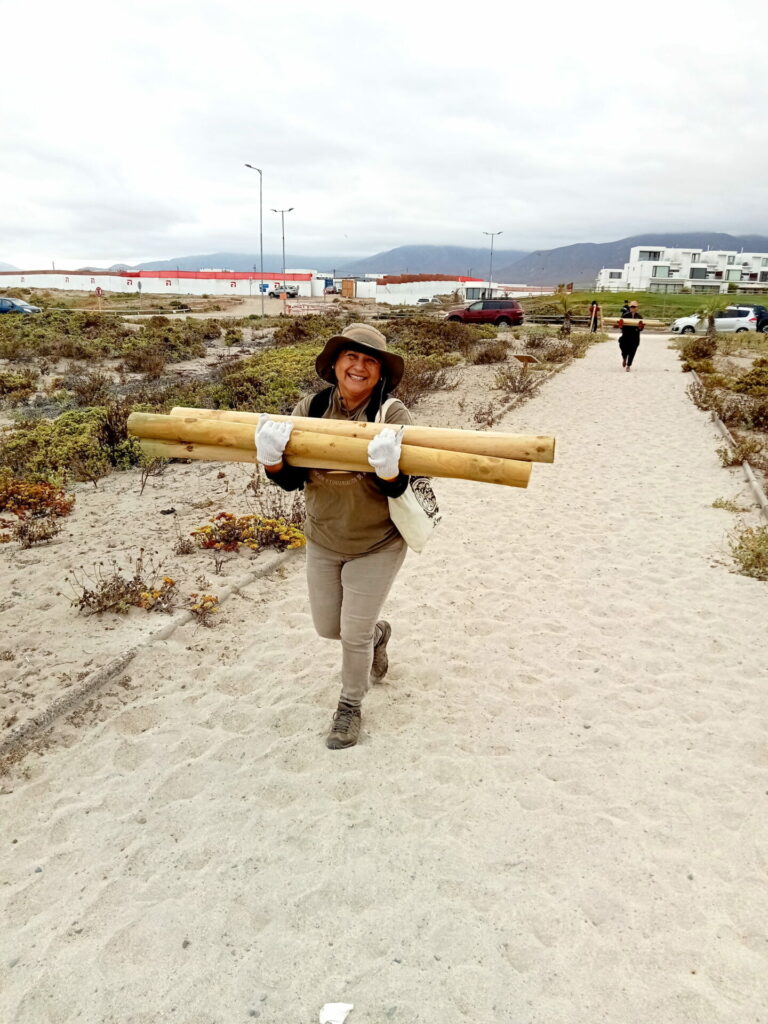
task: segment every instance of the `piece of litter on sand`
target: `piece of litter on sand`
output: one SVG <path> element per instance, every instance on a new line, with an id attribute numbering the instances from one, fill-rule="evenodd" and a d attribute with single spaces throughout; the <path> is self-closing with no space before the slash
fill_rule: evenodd
<path id="1" fill-rule="evenodd" d="M 344 1024 L 348 1013 L 353 1009 L 353 1004 L 337 1003 L 329 1003 L 324 1005 L 320 1012 L 319 1019 L 320 1024 Z"/>

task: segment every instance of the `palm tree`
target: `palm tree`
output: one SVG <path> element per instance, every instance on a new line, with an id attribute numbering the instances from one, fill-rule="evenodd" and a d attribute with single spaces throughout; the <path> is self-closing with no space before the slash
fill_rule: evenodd
<path id="1" fill-rule="evenodd" d="M 725 309 L 728 300 L 719 296 L 706 299 L 704 303 L 694 314 L 707 321 L 707 335 L 712 335 L 716 333 L 715 319 L 718 313 Z"/>
<path id="2" fill-rule="evenodd" d="M 555 296 L 555 305 L 561 310 L 563 317 L 563 321 L 558 333 L 561 338 L 568 338 L 571 333 L 571 318 L 573 313 L 572 294 L 565 289 L 565 286 L 559 286 Z"/>

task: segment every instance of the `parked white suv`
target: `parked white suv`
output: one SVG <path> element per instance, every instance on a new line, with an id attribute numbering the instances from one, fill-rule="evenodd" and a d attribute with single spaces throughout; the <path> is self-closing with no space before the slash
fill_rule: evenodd
<path id="1" fill-rule="evenodd" d="M 763 333 L 768 333 L 768 309 L 761 305 L 736 305 L 727 307 L 715 315 L 715 328 L 717 332 L 732 332 L 759 331 Z M 707 320 L 695 314 L 690 316 L 680 317 L 671 325 L 671 330 L 676 333 L 705 333 L 707 329 Z"/>

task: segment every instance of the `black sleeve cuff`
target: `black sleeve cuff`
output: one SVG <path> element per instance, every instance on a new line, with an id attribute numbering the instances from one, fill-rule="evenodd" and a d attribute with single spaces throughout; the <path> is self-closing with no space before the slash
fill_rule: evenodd
<path id="1" fill-rule="evenodd" d="M 278 472 L 269 472 L 265 467 L 265 472 L 268 479 L 286 491 L 302 490 L 307 479 L 307 471 L 303 468 L 291 466 L 285 463 Z"/>
<path id="2" fill-rule="evenodd" d="M 383 479 L 374 474 L 374 478 L 377 486 L 384 495 L 389 498 L 396 498 L 401 496 L 405 491 L 408 485 L 410 477 L 408 475 L 400 473 L 395 480 L 389 481 Z"/>

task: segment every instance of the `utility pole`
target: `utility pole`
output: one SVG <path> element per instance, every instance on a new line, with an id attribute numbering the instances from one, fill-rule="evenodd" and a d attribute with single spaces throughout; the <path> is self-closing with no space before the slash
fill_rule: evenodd
<path id="1" fill-rule="evenodd" d="M 261 317 L 265 316 L 264 303 L 263 276 L 264 273 L 263 260 L 263 177 L 262 170 L 246 163 L 245 166 L 256 171 L 259 175 L 259 212 L 260 234 L 260 273 L 259 290 L 261 298 Z"/>
<path id="2" fill-rule="evenodd" d="M 488 232 L 484 231 L 483 234 L 491 237 L 490 260 L 488 298 L 492 298 L 492 278 L 493 256 L 494 236 L 499 235 L 504 232 L 500 231 L 494 232 Z"/>
<path id="3" fill-rule="evenodd" d="M 291 207 L 292 208 L 278 209 L 271 208 L 272 212 L 279 213 L 281 217 L 282 249 L 283 297 L 283 310 L 285 313 L 286 291 L 285 244 L 284 214 L 291 211 L 295 208 Z"/>

